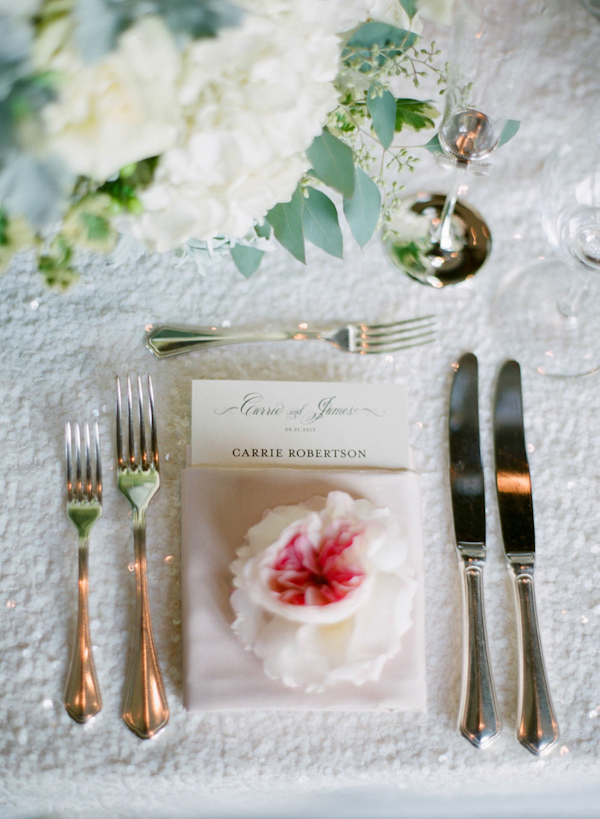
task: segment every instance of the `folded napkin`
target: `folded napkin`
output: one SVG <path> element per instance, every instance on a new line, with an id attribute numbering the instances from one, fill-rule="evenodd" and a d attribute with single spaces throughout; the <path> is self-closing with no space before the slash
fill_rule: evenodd
<path id="1" fill-rule="evenodd" d="M 377 709 L 426 709 L 423 563 L 418 475 L 410 471 L 348 470 L 331 471 L 307 469 L 188 467 L 182 475 L 182 579 L 184 702 L 187 710 L 308 709 L 372 710 Z M 231 590 L 230 565 L 249 528 L 260 521 L 265 511 L 276 506 L 296 504 L 317 495 L 324 496 L 335 490 L 345 491 L 355 498 L 365 498 L 376 506 L 389 508 L 406 534 L 409 550 L 409 562 L 414 571 L 417 587 L 411 611 L 412 626 L 403 636 L 399 653 L 386 662 L 379 680 L 358 686 L 351 683 L 339 683 L 320 693 L 307 693 L 266 677 L 262 662 L 250 651 L 245 650 L 230 627 L 234 617 L 229 601 Z"/>

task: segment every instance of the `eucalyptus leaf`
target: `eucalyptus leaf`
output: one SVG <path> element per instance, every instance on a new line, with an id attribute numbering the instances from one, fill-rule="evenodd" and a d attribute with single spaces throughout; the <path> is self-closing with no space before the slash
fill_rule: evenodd
<path id="1" fill-rule="evenodd" d="M 373 128 L 383 148 L 387 150 L 390 146 L 394 136 L 396 120 L 396 101 L 393 95 L 390 91 L 377 88 L 372 86 L 367 95 L 367 106 L 372 122 Z"/>
<path id="2" fill-rule="evenodd" d="M 161 17 L 178 42 L 179 46 L 183 48 L 189 38 L 197 39 L 215 36 L 222 27 L 239 25 L 244 12 L 228 0 L 76 0 L 73 13 L 75 24 L 75 38 L 81 54 L 88 62 L 99 59 L 115 49 L 120 35 L 142 17 L 152 15 Z"/>
<path id="3" fill-rule="evenodd" d="M 398 132 L 402 131 L 405 127 L 415 132 L 435 127 L 434 119 L 440 115 L 438 111 L 430 102 L 411 99 L 400 98 L 396 100 L 395 125 L 395 130 Z"/>
<path id="4" fill-rule="evenodd" d="M 399 0 L 400 4 L 408 16 L 411 20 L 416 15 L 418 6 L 418 0 Z"/>
<path id="5" fill-rule="evenodd" d="M 307 156 L 318 179 L 338 191 L 344 196 L 350 198 L 354 189 L 354 156 L 350 147 L 332 135 L 325 129 L 321 134 L 316 138 L 306 152 Z"/>
<path id="6" fill-rule="evenodd" d="M 31 71 L 29 64 L 29 55 L 33 34 L 31 26 L 23 20 L 11 16 L 0 12 L 0 101 L 6 99 L 10 93 L 13 86 L 16 81 Z"/>
<path id="7" fill-rule="evenodd" d="M 73 15 L 75 26 L 75 41 L 81 56 L 89 63 L 98 60 L 116 48 L 119 35 L 135 21 L 132 4 L 128 2 L 116 3 L 109 0 L 77 0 L 74 6 Z"/>
<path id="8" fill-rule="evenodd" d="M 377 185 L 366 172 L 357 167 L 356 173 L 354 194 L 352 198 L 343 200 L 344 213 L 352 234 L 360 247 L 364 247 L 371 237 L 377 225 L 381 209 L 381 195 Z"/>
<path id="9" fill-rule="evenodd" d="M 303 219 L 305 238 L 334 257 L 343 258 L 343 240 L 336 208 L 333 202 L 322 192 L 313 188 L 308 188 L 308 197 L 303 199 L 304 208 Z"/>
<path id="10" fill-rule="evenodd" d="M 84 226 L 86 231 L 88 240 L 93 241 L 101 242 L 105 240 L 110 236 L 111 228 L 110 222 L 104 217 L 97 214 L 89 213 L 80 213 L 80 219 Z"/>
<path id="11" fill-rule="evenodd" d="M 431 153 L 435 155 L 440 155 L 445 154 L 441 146 L 437 132 L 423 147 L 425 147 Z"/>
<path id="12" fill-rule="evenodd" d="M 376 46 L 377 52 L 384 52 L 375 55 L 374 60 L 377 67 L 383 66 L 387 60 L 398 56 L 414 45 L 418 38 L 415 33 L 381 22 L 373 21 L 362 24 L 348 41 L 342 53 L 342 58 L 347 62 L 351 63 L 357 60 L 363 64 L 359 65 L 360 71 L 368 71 L 370 67 L 369 63 L 373 58 L 373 50 Z"/>
<path id="13" fill-rule="evenodd" d="M 34 228 L 38 230 L 52 225 L 60 219 L 67 201 L 67 196 L 74 183 L 74 178 L 59 159 L 55 157 L 40 159 L 33 156 L 14 152 L 0 174 L 0 201 L 8 213 L 13 216 L 21 216 Z"/>
<path id="14" fill-rule="evenodd" d="M 504 126 L 500 135 L 498 146 L 502 146 L 512 139 L 516 135 L 519 130 L 520 126 L 520 121 L 516 120 L 507 120 Z"/>
<path id="15" fill-rule="evenodd" d="M 265 252 L 253 247 L 238 244 L 231 248 L 231 256 L 234 263 L 239 272 L 246 278 L 250 278 L 258 269 Z"/>
<path id="16" fill-rule="evenodd" d="M 157 0 L 157 13 L 161 15 L 172 32 L 177 35 L 188 35 L 196 39 L 215 36 L 221 28 L 237 26 L 242 21 L 243 13 L 241 9 L 227 0 Z"/>
<path id="17" fill-rule="evenodd" d="M 280 203 L 268 212 L 266 218 L 273 228 L 275 237 L 283 247 L 287 249 L 293 256 L 305 264 L 305 249 L 303 223 L 303 194 L 299 185 L 288 203 Z"/>
<path id="18" fill-rule="evenodd" d="M 255 225 L 255 231 L 258 237 L 266 239 L 270 238 L 272 230 L 270 224 L 266 221 L 261 225 Z"/>

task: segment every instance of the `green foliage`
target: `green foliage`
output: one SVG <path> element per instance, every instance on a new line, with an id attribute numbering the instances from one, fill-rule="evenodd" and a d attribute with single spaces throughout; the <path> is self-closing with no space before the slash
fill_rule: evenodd
<path id="1" fill-rule="evenodd" d="M 401 132 L 405 127 L 416 132 L 435 127 L 434 119 L 440 115 L 438 111 L 429 101 L 421 101 L 413 99 L 404 99 L 400 98 L 396 99 L 395 122 L 395 132 Z"/>
<path id="2" fill-rule="evenodd" d="M 96 214 L 88 213 L 81 213 L 79 217 L 83 224 L 87 233 L 87 238 L 93 242 L 101 242 L 107 239 L 111 231 L 111 227 L 109 221 L 104 217 Z"/>
<path id="3" fill-rule="evenodd" d="M 418 0 L 399 0 L 400 4 L 408 16 L 411 20 L 415 15 L 418 9 Z"/>
<path id="4" fill-rule="evenodd" d="M 66 289 L 77 277 L 72 265 L 73 250 L 63 237 L 59 234 L 54 240 L 48 253 L 40 255 L 38 261 L 38 268 L 43 275 L 48 285 Z"/>
<path id="5" fill-rule="evenodd" d="M 519 130 L 520 126 L 520 121 L 516 120 L 507 120 L 502 130 L 499 141 L 499 147 L 503 146 L 515 136 Z"/>
<path id="6" fill-rule="evenodd" d="M 422 250 L 415 241 L 404 244 L 393 244 L 391 247 L 391 252 L 398 260 L 401 267 L 419 272 L 425 272 L 425 268 L 422 262 Z"/>
<path id="7" fill-rule="evenodd" d="M 261 238 L 269 239 L 271 235 L 271 227 L 268 221 L 266 221 L 261 225 L 255 225 L 255 231 L 258 237 Z"/>
<path id="8" fill-rule="evenodd" d="M 239 272 L 246 278 L 250 278 L 259 268 L 264 252 L 254 247 L 238 244 L 231 248 L 231 256 L 234 263 Z"/>
<path id="9" fill-rule="evenodd" d="M 22 152 L 15 151 L 0 172 L 0 200 L 8 213 L 12 216 L 25 218 L 30 225 L 37 229 L 45 228 L 60 219 L 65 208 L 73 179 L 61 160 L 53 155 L 39 157 Z"/>
<path id="10" fill-rule="evenodd" d="M 305 249 L 303 225 L 303 194 L 299 185 L 288 203 L 278 203 L 266 216 L 273 229 L 275 237 L 283 247 L 287 249 L 293 256 L 305 264 Z"/>
<path id="11" fill-rule="evenodd" d="M 365 73 L 376 67 L 380 68 L 388 61 L 400 56 L 413 46 L 418 39 L 415 33 L 384 23 L 375 21 L 362 24 L 348 41 L 342 53 L 342 58 L 348 66 Z"/>
<path id="12" fill-rule="evenodd" d="M 397 102 L 390 91 L 378 86 L 372 85 L 367 95 L 367 108 L 371 118 L 373 129 L 385 151 L 388 149 L 392 142 L 396 128 L 397 116 Z"/>
<path id="13" fill-rule="evenodd" d="M 190 38 L 197 39 L 215 36 L 221 28 L 238 25 L 242 17 L 242 11 L 228 0 L 76 0 L 73 13 L 75 21 L 75 37 L 80 52 L 84 59 L 91 61 L 99 59 L 116 48 L 119 36 L 144 15 L 160 16 L 181 44 Z"/>
<path id="14" fill-rule="evenodd" d="M 343 258 L 343 240 L 338 218 L 337 210 L 333 202 L 322 192 L 313 188 L 307 188 L 306 195 L 303 199 L 303 222 L 305 238 L 328 253 L 338 258 Z"/>
<path id="15" fill-rule="evenodd" d="M 317 137 L 307 151 L 307 156 L 312 165 L 316 177 L 323 182 L 338 191 L 344 196 L 350 198 L 354 189 L 354 158 L 352 150 L 349 146 L 331 134 L 328 130 L 324 129 L 322 133 Z"/>
<path id="16" fill-rule="evenodd" d="M 0 209 L 0 246 L 8 246 L 9 242 L 8 231 L 9 220 L 7 215 L 4 210 Z"/>
<path id="17" fill-rule="evenodd" d="M 123 210 L 138 214 L 141 209 L 141 204 L 137 196 L 138 190 L 147 186 L 152 182 L 158 161 L 158 157 L 152 157 L 123 168 L 117 178 L 106 182 L 97 188 L 98 193 L 107 193 L 113 201 L 116 213 Z M 82 186 L 84 189 L 88 182 L 82 179 Z"/>
<path id="18" fill-rule="evenodd" d="M 356 171 L 354 195 L 349 199 L 344 199 L 343 206 L 345 216 L 353 236 L 361 248 L 365 246 L 371 237 L 377 226 L 381 210 L 381 195 L 377 185 L 366 172 L 357 167 Z"/>

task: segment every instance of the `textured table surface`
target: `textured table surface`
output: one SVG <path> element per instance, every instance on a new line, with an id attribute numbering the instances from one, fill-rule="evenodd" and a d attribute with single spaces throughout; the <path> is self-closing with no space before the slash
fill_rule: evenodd
<path id="1" fill-rule="evenodd" d="M 360 253 L 349 240 L 343 262 L 312 249 L 306 268 L 279 251 L 247 282 L 226 261 L 208 270 L 205 277 L 171 259 L 151 257 L 130 268 L 114 268 L 98 257 L 83 260 L 81 280 L 65 295 L 45 289 L 28 256 L 21 257 L 0 281 L 0 313 L 3 337 L 0 349 L 0 536 L 0 816 L 205 816 L 454 816 L 545 815 L 600 816 L 600 511 L 599 375 L 573 380 L 544 380 L 522 361 L 525 411 L 536 515 L 538 605 L 548 671 L 562 733 L 559 746 L 548 758 L 534 759 L 515 742 L 516 647 L 514 607 L 501 549 L 491 458 L 491 398 L 494 379 L 505 353 L 493 323 L 493 292 L 507 270 L 547 252 L 537 213 L 538 176 L 544 159 L 572 112 L 600 104 L 600 24 L 579 3 L 555 1 L 536 29 L 538 56 L 523 75 L 522 131 L 496 157 L 490 178 L 474 181 L 467 197 L 486 215 L 494 236 L 494 251 L 484 270 L 470 283 L 440 291 L 417 285 L 394 270 L 376 238 Z M 426 564 L 426 613 L 429 711 L 426 715 L 311 713 L 187 714 L 182 707 L 180 581 L 180 475 L 190 434 L 190 383 L 193 378 L 279 379 L 407 383 L 410 395 L 410 433 L 421 481 Z M 482 754 L 458 736 L 455 728 L 460 682 L 460 587 L 454 549 L 447 475 L 447 405 L 453 362 L 468 349 L 480 359 L 480 403 L 488 514 L 487 614 L 492 660 L 505 729 L 497 742 Z M 132 549 L 128 509 L 114 485 L 113 376 L 150 371 L 155 378 L 164 484 L 149 513 L 149 578 L 156 642 L 172 712 L 169 726 L 149 743 L 138 740 L 120 720 L 126 654 L 133 615 Z M 64 514 L 62 438 L 65 420 L 86 417 L 100 421 L 105 464 L 105 510 L 94 532 L 90 561 L 92 634 L 105 708 L 83 728 L 69 719 L 61 703 L 75 604 L 76 544 L 74 530 Z M 144 327 L 161 322 L 259 325 L 353 317 L 382 321 L 427 312 L 437 312 L 441 334 L 437 344 L 390 357 L 353 357 L 317 343 L 244 345 L 158 362 L 142 346 Z M 444 191 L 449 178 L 427 157 L 406 184 Z"/>

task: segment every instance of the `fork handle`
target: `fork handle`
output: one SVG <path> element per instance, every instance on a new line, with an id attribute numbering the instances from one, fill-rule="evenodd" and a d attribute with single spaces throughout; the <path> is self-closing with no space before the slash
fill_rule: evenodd
<path id="1" fill-rule="evenodd" d="M 78 723 L 84 723 L 101 710 L 102 702 L 93 657 L 89 626 L 88 601 L 88 538 L 80 538 L 79 548 L 78 608 L 77 615 L 76 636 L 71 655 L 64 698 L 64 705 L 70 717 Z"/>
<path id="2" fill-rule="evenodd" d="M 148 596 L 146 562 L 145 513 L 134 509 L 133 518 L 135 556 L 136 602 L 136 625 L 134 633 L 134 641 L 130 657 L 123 713 L 123 718 L 128 727 L 140 738 L 147 739 L 151 737 L 167 724 L 169 717 L 169 709 L 154 644 Z"/>
<path id="3" fill-rule="evenodd" d="M 172 326 L 160 326 L 152 329 L 146 336 L 145 343 L 147 347 L 156 357 L 163 358 L 178 355 L 192 350 L 237 343 L 260 341 L 282 341 L 294 339 L 300 340 L 321 338 L 321 332 L 298 328 L 294 330 L 251 331 L 219 330 L 215 328 L 202 327 L 196 328 L 187 328 Z"/>

